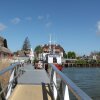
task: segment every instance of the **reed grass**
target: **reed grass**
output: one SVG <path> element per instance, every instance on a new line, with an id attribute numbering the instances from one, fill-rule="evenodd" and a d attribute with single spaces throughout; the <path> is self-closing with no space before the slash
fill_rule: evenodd
<path id="1" fill-rule="evenodd" d="M 8 72 L 4 73 L 4 74 L 0 76 L 0 82 L 2 87 L 5 87 L 9 81 L 10 74 L 11 73 Z M 0 59 L 0 71 L 9 66 L 10 64 L 8 60 L 3 60 L 1 61 Z"/>

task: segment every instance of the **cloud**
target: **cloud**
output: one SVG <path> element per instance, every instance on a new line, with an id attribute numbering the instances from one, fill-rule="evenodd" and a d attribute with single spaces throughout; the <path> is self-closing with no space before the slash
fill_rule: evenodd
<path id="1" fill-rule="evenodd" d="M 31 21 L 32 19 L 32 17 L 27 17 L 25 18 L 27 21 Z"/>
<path id="2" fill-rule="evenodd" d="M 48 28 L 52 26 L 52 22 L 50 20 L 50 16 L 51 15 L 47 14 L 43 16 L 38 16 L 38 20 L 42 20 L 42 21 L 46 28 L 47 27 Z"/>
<path id="3" fill-rule="evenodd" d="M 48 13 L 47 15 L 43 16 L 42 15 L 38 16 L 38 20 L 44 20 L 42 19 L 46 20 L 49 20 L 50 16 Z"/>
<path id="4" fill-rule="evenodd" d="M 20 23 L 21 19 L 17 17 L 13 19 L 10 21 L 14 24 L 16 24 Z"/>
<path id="5" fill-rule="evenodd" d="M 98 21 L 97 24 L 97 33 L 100 34 L 100 21 Z"/>
<path id="6" fill-rule="evenodd" d="M 52 24 L 53 23 L 49 22 L 45 24 L 47 25 L 46 26 L 47 28 L 51 26 Z"/>
<path id="7" fill-rule="evenodd" d="M 3 31 L 6 27 L 4 24 L 0 23 L 0 31 Z"/>
<path id="8" fill-rule="evenodd" d="M 38 16 L 38 20 L 43 20 L 44 18 L 44 16 Z"/>

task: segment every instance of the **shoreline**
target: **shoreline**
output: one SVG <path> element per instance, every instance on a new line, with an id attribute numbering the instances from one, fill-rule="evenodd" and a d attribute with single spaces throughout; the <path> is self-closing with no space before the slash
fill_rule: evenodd
<path id="1" fill-rule="evenodd" d="M 63 66 L 67 68 L 68 67 L 79 67 L 81 68 L 92 67 L 90 68 L 94 67 L 92 68 L 98 67 L 99 69 L 100 65 L 100 64 L 76 64 L 68 63 L 64 63 Z"/>

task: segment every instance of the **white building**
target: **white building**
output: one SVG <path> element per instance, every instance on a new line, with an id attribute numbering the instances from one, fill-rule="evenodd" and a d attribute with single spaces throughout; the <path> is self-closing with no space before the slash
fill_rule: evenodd
<path id="1" fill-rule="evenodd" d="M 29 54 L 30 55 L 28 55 L 31 61 L 35 60 L 34 59 L 34 53 L 32 47 Z"/>
<path id="2" fill-rule="evenodd" d="M 53 55 L 56 55 L 57 59 L 63 58 L 61 57 L 63 57 L 64 49 L 59 45 L 55 44 L 51 44 L 51 45 L 46 44 L 42 47 L 43 49 L 43 54 L 42 55 L 44 60 L 46 60 L 47 55 L 51 57 L 50 58 L 50 59 L 54 59 L 50 56 Z M 57 55 L 58 55 L 58 56 L 57 57 Z M 59 58 L 59 57 L 60 57 L 61 58 Z"/>

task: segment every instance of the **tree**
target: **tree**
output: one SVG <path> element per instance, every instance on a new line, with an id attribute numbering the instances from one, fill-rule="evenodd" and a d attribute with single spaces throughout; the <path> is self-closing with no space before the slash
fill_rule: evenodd
<path id="1" fill-rule="evenodd" d="M 38 54 L 43 52 L 43 50 L 41 46 L 39 45 L 35 47 L 34 51 L 38 57 Z"/>
<path id="2" fill-rule="evenodd" d="M 79 59 L 80 60 L 76 60 L 75 63 L 76 64 L 87 64 L 89 63 L 85 60 Z"/>
<path id="3" fill-rule="evenodd" d="M 76 58 L 76 56 L 75 52 L 73 52 L 69 51 L 67 55 L 68 55 L 68 58 Z"/>
<path id="4" fill-rule="evenodd" d="M 5 38 L 4 41 L 4 47 L 7 48 L 8 48 L 7 44 L 7 40 Z"/>
<path id="5" fill-rule="evenodd" d="M 65 58 L 67 58 L 67 54 L 65 52 L 63 56 Z"/>
<path id="6" fill-rule="evenodd" d="M 23 44 L 22 50 L 27 51 L 31 49 L 31 47 L 30 42 L 28 37 L 26 37 Z"/>

